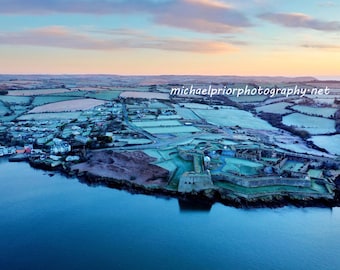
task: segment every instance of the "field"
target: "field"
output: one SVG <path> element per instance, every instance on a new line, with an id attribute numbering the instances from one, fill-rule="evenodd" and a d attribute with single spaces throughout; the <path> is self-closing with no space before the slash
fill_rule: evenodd
<path id="1" fill-rule="evenodd" d="M 335 135 L 331 136 L 314 136 L 312 137 L 312 141 L 318 146 L 325 149 L 330 153 L 333 154 L 340 155 L 340 135 Z"/>
<path id="2" fill-rule="evenodd" d="M 293 104 L 286 102 L 278 102 L 280 103 L 275 103 L 258 107 L 256 109 L 257 112 L 263 112 L 272 113 L 283 114 L 288 113 L 293 111 L 290 110 L 285 108 Z"/>
<path id="3" fill-rule="evenodd" d="M 62 93 L 69 92 L 70 90 L 62 88 L 58 88 L 54 89 L 41 89 L 23 90 L 11 90 L 9 91 L 9 95 L 18 96 L 30 96 L 45 95 L 57 93 Z"/>
<path id="4" fill-rule="evenodd" d="M 265 101 L 268 97 L 263 95 L 256 95 L 252 96 L 248 95 L 244 95 L 242 96 L 238 96 L 240 97 L 234 96 L 229 96 L 228 98 L 233 101 L 240 103 L 254 103 L 261 102 Z"/>
<path id="5" fill-rule="evenodd" d="M 10 112 L 8 108 L 3 104 L 4 103 L 0 101 L 0 115 L 3 115 L 9 112 Z"/>
<path id="6" fill-rule="evenodd" d="M 169 94 L 152 92 L 144 92 L 130 91 L 126 91 L 122 93 L 121 92 L 120 97 L 125 98 L 134 98 L 149 99 L 153 99 L 168 100 L 169 98 Z"/>
<path id="7" fill-rule="evenodd" d="M 183 118 L 179 115 L 175 114 L 176 115 L 159 115 L 157 119 L 160 120 L 173 120 L 178 119 L 176 120 Z"/>
<path id="8" fill-rule="evenodd" d="M 52 103 L 36 107 L 30 111 L 28 112 L 30 113 L 34 113 L 53 112 L 77 111 L 87 110 L 99 105 L 101 105 L 105 103 L 104 101 L 93 99 L 79 99 L 75 100 L 71 100 Z"/>
<path id="9" fill-rule="evenodd" d="M 156 102 L 151 102 L 149 106 L 150 109 L 159 109 L 157 108 L 161 109 L 165 109 L 170 107 L 169 106 L 165 104 L 158 101 L 154 101 Z"/>
<path id="10" fill-rule="evenodd" d="M 334 104 L 335 97 L 336 98 L 340 99 L 340 95 L 335 95 L 329 94 L 331 95 L 324 95 L 320 96 L 314 95 L 315 96 L 311 95 L 308 95 L 308 97 L 312 99 L 316 102 L 319 103 L 330 104 Z"/>
<path id="11" fill-rule="evenodd" d="M 160 134 L 169 133 L 173 134 L 180 133 L 186 133 L 197 132 L 201 131 L 197 128 L 193 126 L 173 126 L 169 127 L 147 127 L 143 129 L 152 134 Z"/>
<path id="12" fill-rule="evenodd" d="M 114 99 L 116 99 L 120 96 L 121 92 L 122 91 L 102 91 L 98 92 L 94 92 L 86 93 L 86 97 L 88 97 L 98 99 L 110 101 Z"/>
<path id="13" fill-rule="evenodd" d="M 30 97 L 22 96 L 11 96 L 8 95 L 4 96 L 0 96 L 0 101 L 6 102 L 12 104 L 20 104 L 22 105 L 31 103 L 30 102 Z"/>
<path id="14" fill-rule="evenodd" d="M 163 127 L 176 126 L 180 126 L 182 125 L 179 121 L 175 120 L 164 120 L 160 121 L 156 120 L 154 121 L 137 121 L 133 122 L 133 124 L 139 127 Z"/>
<path id="15" fill-rule="evenodd" d="M 46 96 L 40 96 L 34 97 L 32 104 L 34 107 L 39 106 L 46 104 L 52 103 L 69 100 L 73 100 L 77 98 L 76 97 L 64 96 L 57 96 L 50 95 Z"/>
<path id="16" fill-rule="evenodd" d="M 327 118 L 333 116 L 337 110 L 336 108 L 319 108 L 307 106 L 296 105 L 296 106 L 291 107 L 295 110 L 301 113 L 303 113 L 309 115 L 319 116 Z"/>
<path id="17" fill-rule="evenodd" d="M 240 110 L 233 108 L 225 108 L 223 109 L 215 110 L 211 110 L 193 109 L 194 112 L 209 123 L 219 126 L 228 126 L 232 127 L 235 126 L 239 126 L 245 128 L 257 129 L 270 130 L 274 130 L 275 128 L 265 121 L 261 119 L 255 117 L 250 113 L 246 111 Z"/>
<path id="18" fill-rule="evenodd" d="M 317 135 L 318 134 L 323 134 L 332 133 L 336 131 L 335 128 L 335 124 L 334 120 L 326 119 L 321 117 L 309 116 L 299 113 L 294 113 L 283 117 L 283 124 L 287 125 L 288 126 L 293 126 L 307 131 L 311 134 Z"/>
<path id="19" fill-rule="evenodd" d="M 194 113 L 190 109 L 181 107 L 176 104 L 175 106 L 174 104 L 177 114 L 183 118 L 183 119 L 192 120 L 199 120 L 200 118 Z"/>
<path id="20" fill-rule="evenodd" d="M 179 103 L 179 105 L 185 107 L 185 108 L 194 109 L 211 109 L 213 108 L 209 105 L 197 103 Z"/>
<path id="21" fill-rule="evenodd" d="M 26 114 L 19 117 L 18 116 L 18 120 L 64 120 L 77 119 L 80 117 L 81 113 L 82 112 L 64 112 L 62 113 L 44 113 Z"/>

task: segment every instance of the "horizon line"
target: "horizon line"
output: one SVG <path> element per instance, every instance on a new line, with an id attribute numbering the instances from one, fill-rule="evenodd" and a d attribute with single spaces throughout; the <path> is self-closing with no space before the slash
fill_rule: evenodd
<path id="1" fill-rule="evenodd" d="M 277 77 L 296 78 L 306 77 L 329 78 L 336 78 L 340 79 L 340 75 L 262 75 L 249 75 L 227 74 L 169 74 L 163 73 L 165 74 L 129 74 L 107 73 L 0 73 L 0 76 L 127 76 L 132 76 L 130 77 L 137 76 L 153 77 L 168 76 L 186 76 L 209 77 L 269 77 L 273 78 Z"/>

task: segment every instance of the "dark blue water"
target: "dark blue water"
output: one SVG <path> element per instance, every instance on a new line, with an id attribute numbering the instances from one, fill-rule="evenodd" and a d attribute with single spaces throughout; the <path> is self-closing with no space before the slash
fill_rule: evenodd
<path id="1" fill-rule="evenodd" d="M 136 195 L 103 187 L 90 187 L 77 181 L 58 175 L 51 177 L 44 171 L 31 169 L 27 163 L 10 163 L 0 159 L 0 270 L 19 269 L 83 269 L 248 269 L 340 269 L 340 208 L 322 209 L 314 208 L 298 209 L 289 207 L 278 209 L 240 210 L 218 204 L 214 204 L 210 212 L 200 212 L 180 211 L 178 202 L 174 199 L 167 200 L 150 196 Z"/>

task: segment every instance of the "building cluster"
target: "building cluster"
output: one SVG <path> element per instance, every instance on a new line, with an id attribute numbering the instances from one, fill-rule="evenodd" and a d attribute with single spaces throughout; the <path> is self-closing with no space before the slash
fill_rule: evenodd
<path id="1" fill-rule="evenodd" d="M 195 145 L 190 145 L 181 146 L 177 148 L 180 157 L 185 160 L 192 162 L 193 171 L 185 172 L 179 179 L 178 191 L 183 192 L 193 192 L 213 188 L 221 188 L 241 192 L 243 188 L 247 188 L 247 192 L 251 191 L 253 196 L 257 193 L 263 193 L 264 189 L 268 193 L 279 193 L 292 192 L 298 194 L 306 194 L 318 197 L 329 197 L 333 196 L 334 190 L 334 180 L 337 175 L 340 163 L 335 160 L 331 165 L 326 158 L 301 154 L 278 150 L 267 145 L 241 142 L 224 146 L 223 142 L 202 140 L 201 142 Z"/>

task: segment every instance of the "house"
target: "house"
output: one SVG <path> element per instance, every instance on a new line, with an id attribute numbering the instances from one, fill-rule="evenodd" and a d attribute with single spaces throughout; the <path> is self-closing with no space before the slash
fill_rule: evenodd
<path id="1" fill-rule="evenodd" d="M 60 139 L 54 138 L 53 140 L 53 144 L 52 144 L 50 149 L 50 153 L 55 155 L 59 154 L 63 154 L 67 153 L 71 151 L 71 145 L 67 142 L 64 141 Z"/>

